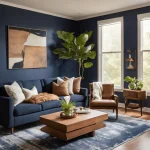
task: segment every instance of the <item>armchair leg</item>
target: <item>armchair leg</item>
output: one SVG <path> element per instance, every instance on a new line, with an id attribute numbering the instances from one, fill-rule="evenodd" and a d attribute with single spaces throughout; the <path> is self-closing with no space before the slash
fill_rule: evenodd
<path id="1" fill-rule="evenodd" d="M 116 109 L 116 120 L 118 120 L 118 106 Z"/>
<path id="2" fill-rule="evenodd" d="M 11 134 L 15 133 L 14 132 L 14 128 L 11 128 Z"/>

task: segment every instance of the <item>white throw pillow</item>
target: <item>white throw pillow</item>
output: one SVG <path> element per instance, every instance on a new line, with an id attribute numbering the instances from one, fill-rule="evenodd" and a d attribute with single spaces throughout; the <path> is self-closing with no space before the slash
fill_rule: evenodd
<path id="1" fill-rule="evenodd" d="M 31 90 L 24 88 L 22 88 L 22 90 L 25 96 L 26 100 L 30 99 L 32 96 L 37 95 L 38 95 L 38 92 L 36 87 L 34 86 Z"/>
<path id="2" fill-rule="evenodd" d="M 70 78 L 68 80 L 68 90 L 69 94 L 74 94 L 73 91 L 73 85 L 74 77 Z M 57 84 L 59 85 L 63 82 L 65 81 L 59 77 L 57 77 Z"/>
<path id="3" fill-rule="evenodd" d="M 25 100 L 25 97 L 23 93 L 21 88 L 17 82 L 16 81 L 14 82 L 10 85 L 4 85 L 6 91 L 9 96 L 10 97 L 14 99 L 14 106 L 15 106 L 21 103 Z"/>

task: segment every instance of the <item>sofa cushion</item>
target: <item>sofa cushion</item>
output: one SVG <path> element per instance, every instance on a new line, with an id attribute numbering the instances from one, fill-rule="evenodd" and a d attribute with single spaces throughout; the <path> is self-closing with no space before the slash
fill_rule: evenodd
<path id="1" fill-rule="evenodd" d="M 106 107 L 109 106 L 107 107 L 116 106 L 116 102 L 113 100 L 108 100 L 104 99 L 106 100 L 94 100 L 91 102 L 91 106 L 96 107 Z"/>
<path id="2" fill-rule="evenodd" d="M 46 110 L 54 108 L 57 108 L 61 106 L 60 104 L 60 100 L 50 100 L 52 101 L 48 101 L 41 103 L 40 104 L 42 108 L 42 110 Z"/>
<path id="3" fill-rule="evenodd" d="M 39 112 L 43 109 L 41 109 L 41 105 L 37 104 L 23 103 L 20 104 L 15 107 L 14 108 L 14 115 L 17 116 L 25 115 L 33 113 Z"/>
<path id="4" fill-rule="evenodd" d="M 28 80 L 26 81 L 22 81 L 23 88 L 25 88 L 30 90 L 35 86 L 40 94 L 43 90 L 42 89 L 42 81 L 40 80 Z"/>
<path id="5" fill-rule="evenodd" d="M 0 96 L 7 96 L 8 98 L 8 95 L 5 90 L 4 85 L 10 85 L 14 82 L 8 82 L 4 83 L 0 83 Z M 22 87 L 22 85 L 21 81 L 15 81 L 20 85 L 18 86 Z"/>
<path id="6" fill-rule="evenodd" d="M 70 98 L 72 102 L 79 102 L 84 101 L 84 96 L 79 94 L 73 94 L 75 95 L 70 95 Z"/>
<path id="7" fill-rule="evenodd" d="M 50 78 L 46 79 L 43 79 L 44 87 L 43 88 L 44 92 L 51 93 L 52 93 L 52 84 L 53 82 L 57 82 L 57 79 L 55 78 Z"/>
<path id="8" fill-rule="evenodd" d="M 78 78 L 74 78 L 73 85 L 73 93 L 77 94 L 80 93 L 81 83 L 81 79 L 83 78 L 80 77 L 76 77 Z M 65 80 L 70 78 L 68 78 L 68 77 L 64 77 Z"/>
<path id="9" fill-rule="evenodd" d="M 58 84 L 54 82 L 52 84 L 52 93 L 56 95 L 61 96 L 66 95 L 64 96 L 69 96 L 68 85 L 68 81 L 65 81 L 60 84 Z"/>
<path id="10" fill-rule="evenodd" d="M 15 80 L 11 85 L 4 85 L 6 91 L 10 98 L 11 97 L 13 100 L 14 98 L 14 106 L 15 106 L 21 103 L 25 100 L 25 96 L 23 92 L 22 91 L 21 87 L 19 85 Z"/>

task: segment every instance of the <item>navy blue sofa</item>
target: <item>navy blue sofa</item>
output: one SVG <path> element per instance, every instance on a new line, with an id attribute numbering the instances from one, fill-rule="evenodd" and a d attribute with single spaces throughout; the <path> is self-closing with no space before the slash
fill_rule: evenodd
<path id="1" fill-rule="evenodd" d="M 60 101 L 53 100 L 55 101 L 49 101 L 38 104 L 24 103 L 22 103 L 14 107 L 13 99 L 9 97 L 8 96 L 4 88 L 4 85 L 7 84 L 9 85 L 13 83 L 12 82 L 10 83 L 0 83 L 0 125 L 7 128 L 11 128 L 13 133 L 13 131 L 14 127 L 28 123 L 38 121 L 40 116 L 43 115 L 56 112 L 59 111 L 61 111 L 60 102 Z M 39 93 L 43 92 L 52 93 L 52 82 L 55 81 L 56 83 L 56 78 L 48 78 L 48 79 L 21 81 L 17 81 L 17 82 L 21 87 L 25 88 L 30 89 L 35 85 Z M 88 89 L 84 88 L 81 88 L 80 93 L 78 94 L 71 95 L 71 100 L 76 103 L 76 106 L 82 106 L 87 107 L 88 105 Z"/>

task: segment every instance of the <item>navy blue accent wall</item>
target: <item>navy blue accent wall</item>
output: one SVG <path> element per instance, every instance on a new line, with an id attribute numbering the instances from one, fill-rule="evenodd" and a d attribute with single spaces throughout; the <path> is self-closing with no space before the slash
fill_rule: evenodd
<path id="1" fill-rule="evenodd" d="M 138 47 L 136 46 L 138 45 L 137 40 L 138 36 L 137 31 L 137 15 L 139 14 L 146 13 L 150 12 L 150 7 L 146 7 L 142 8 L 133 10 L 116 13 L 103 16 L 101 16 L 84 20 L 79 21 L 80 29 L 79 27 L 80 32 L 82 32 L 92 30 L 94 32 L 90 40 L 90 42 L 94 43 L 96 44 L 95 49 L 97 53 L 98 48 L 97 47 L 97 21 L 114 18 L 119 17 L 124 17 L 124 61 L 126 57 L 127 59 L 127 55 L 126 51 L 128 48 L 137 50 Z M 85 74 L 84 76 L 85 78 L 83 82 L 83 86 L 87 87 L 89 82 L 96 81 L 97 81 L 98 77 L 97 62 L 97 58 L 92 62 L 94 62 L 94 66 L 90 68 L 85 70 Z M 137 77 L 137 70 L 130 70 L 124 69 L 124 77 L 125 76 L 130 75 L 128 76 L 133 76 Z M 150 101 L 149 103 L 150 98 L 148 96 L 148 100 L 144 102 L 144 105 L 148 107 L 150 107 Z M 117 94 L 118 94 L 120 98 L 120 102 L 124 102 L 122 93 L 118 92 Z M 125 82 L 125 87 L 127 87 L 127 85 Z M 125 62 L 124 64 L 124 68 L 125 68 Z"/>
<path id="2" fill-rule="evenodd" d="M 12 81 L 17 80 L 41 79 L 42 78 L 55 77 L 60 75 L 58 74 L 64 74 L 60 72 L 64 70 L 67 76 L 75 76 L 76 74 L 76 63 L 69 61 L 59 60 L 57 56 L 52 53 L 52 50 L 56 47 L 62 46 L 60 44 L 60 40 L 57 38 L 56 33 L 57 30 L 63 30 L 72 32 L 76 32 L 77 28 L 76 27 L 77 22 L 71 20 L 43 14 L 26 10 L 16 8 L 3 5 L 0 5 L 0 82 Z M 47 51 L 48 67 L 43 69 L 24 69 L 12 70 L 8 70 L 7 57 L 8 51 L 7 44 L 7 26 L 15 26 L 29 28 L 45 30 L 47 30 Z M 71 72 L 64 69 L 67 67 L 69 71 L 70 67 L 75 69 L 71 71 Z"/>
<path id="3" fill-rule="evenodd" d="M 7 6 L 3 5 L 0 5 L 0 82 L 4 82 L 18 80 L 28 80 L 46 78 L 60 76 L 67 76 L 69 77 L 74 76 L 78 76 L 78 66 L 76 62 L 69 60 L 59 60 L 57 56 L 52 53 L 52 50 L 56 47 L 61 47 L 60 40 L 57 38 L 56 33 L 57 30 L 63 30 L 73 32 L 77 34 L 87 31 L 93 30 L 93 34 L 89 42 L 95 43 L 95 49 L 97 52 L 97 21 L 119 17 L 124 17 L 124 50 L 129 49 L 127 48 L 133 49 L 137 49 L 137 15 L 140 14 L 150 12 L 150 7 L 148 7 L 127 11 L 112 14 L 88 19 L 79 21 L 78 22 L 53 16 L 42 14 L 35 12 Z M 48 67 L 43 69 L 28 69 L 8 70 L 7 57 L 8 52 L 7 45 L 7 26 L 14 26 L 37 29 L 47 30 L 47 51 Z M 88 87 L 88 83 L 93 81 L 97 81 L 98 76 L 97 75 L 97 58 L 93 61 L 95 65 L 89 69 L 85 69 L 84 79 L 82 82 L 82 87 Z M 124 76 L 133 76 L 137 77 L 137 70 L 128 70 L 124 69 Z M 150 107 L 150 97 L 148 100 L 144 102 L 144 106 Z M 123 98 L 122 93 L 117 93 L 120 98 L 120 102 L 123 102 Z M 126 51 L 124 54 L 124 58 L 128 57 L 127 56 Z M 124 85 L 127 87 L 127 84 Z"/>

